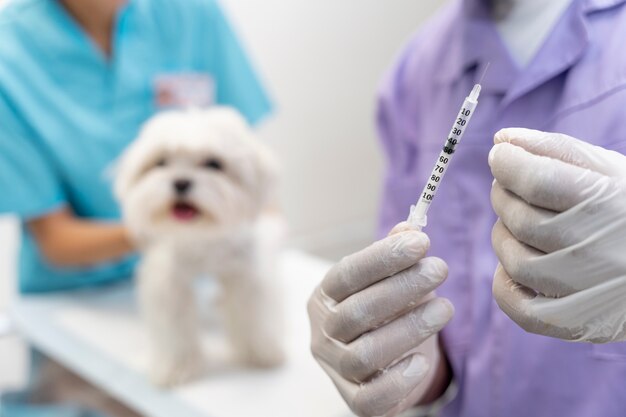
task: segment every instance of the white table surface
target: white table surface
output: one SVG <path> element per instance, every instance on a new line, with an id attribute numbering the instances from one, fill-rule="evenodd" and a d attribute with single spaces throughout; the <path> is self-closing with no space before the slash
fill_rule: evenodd
<path id="1" fill-rule="evenodd" d="M 130 407 L 147 416 L 154 417 L 343 417 L 351 415 L 329 379 L 312 359 L 309 349 L 309 326 L 306 314 L 306 300 L 331 264 L 294 250 L 283 253 L 281 267 L 287 298 L 287 329 L 288 363 L 280 370 L 262 371 L 240 370 L 228 367 L 210 372 L 201 380 L 172 390 L 160 390 L 151 385 L 145 376 L 148 353 L 148 342 L 144 329 L 136 311 L 132 285 L 128 283 L 96 289 L 42 296 L 27 296 L 17 300 L 11 310 L 11 316 L 17 329 L 34 345 Z M 225 345 L 220 334 L 207 332 L 204 342 L 215 350 L 214 354 L 219 358 L 219 344 Z"/>

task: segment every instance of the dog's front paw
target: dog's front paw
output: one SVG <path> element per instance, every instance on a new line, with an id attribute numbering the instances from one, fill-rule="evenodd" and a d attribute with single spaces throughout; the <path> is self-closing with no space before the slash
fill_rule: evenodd
<path id="1" fill-rule="evenodd" d="M 205 363 L 204 359 L 200 354 L 180 357 L 175 360 L 170 359 L 166 360 L 155 360 L 150 370 L 150 379 L 156 385 L 164 388 L 177 386 L 191 381 L 202 375 L 205 369 Z"/>

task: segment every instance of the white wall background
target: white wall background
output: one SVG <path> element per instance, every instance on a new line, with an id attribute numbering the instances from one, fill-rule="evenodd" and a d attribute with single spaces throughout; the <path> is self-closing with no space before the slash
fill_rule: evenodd
<path id="1" fill-rule="evenodd" d="M 291 227 L 293 241 L 296 245 L 333 258 L 366 244 L 374 235 L 382 172 L 382 160 L 374 128 L 375 94 L 381 77 L 406 39 L 434 10 L 443 0 L 328 0 L 324 1 L 282 0 L 221 0 L 255 61 L 277 105 L 276 115 L 261 127 L 261 134 L 274 148 L 282 160 L 284 172 L 282 202 Z"/>

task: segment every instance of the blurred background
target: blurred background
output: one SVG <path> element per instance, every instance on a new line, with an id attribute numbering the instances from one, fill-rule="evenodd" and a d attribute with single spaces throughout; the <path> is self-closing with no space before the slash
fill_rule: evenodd
<path id="1" fill-rule="evenodd" d="M 374 0 L 304 1 L 300 0 L 223 0 L 223 5 L 231 17 L 255 62 L 276 105 L 275 114 L 259 128 L 261 135 L 278 154 L 283 166 L 282 202 L 291 228 L 291 238 L 294 245 L 323 256 L 335 258 L 371 241 L 375 227 L 382 169 L 382 160 L 374 126 L 375 96 L 380 79 L 407 38 L 444 1 L 440 0 L 397 0 L 390 2 Z"/>
<path id="2" fill-rule="evenodd" d="M 275 104 L 275 114 L 261 125 L 259 132 L 279 156 L 283 167 L 282 186 L 282 204 L 290 226 L 290 244 L 326 258 L 335 259 L 367 244 L 374 236 L 383 163 L 374 127 L 375 95 L 381 77 L 406 39 L 444 1 L 440 0 L 397 0 L 393 1 L 365 0 L 306 1 L 300 0 L 222 0 L 221 4 L 227 12 L 257 67 Z M 14 272 L 18 233 L 15 220 L 0 216 L 0 390 L 22 384 L 27 360 L 23 343 L 15 336 L 1 336 L 7 333 L 3 311 L 14 291 Z M 8 0 L 0 0 L 1 8 Z"/>

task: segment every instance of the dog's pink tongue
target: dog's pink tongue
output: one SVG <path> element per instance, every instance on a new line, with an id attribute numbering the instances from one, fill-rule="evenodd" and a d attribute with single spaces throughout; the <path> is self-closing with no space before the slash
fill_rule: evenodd
<path id="1" fill-rule="evenodd" d="M 178 203 L 174 205 L 172 212 L 175 218 L 182 221 L 188 221 L 194 219 L 198 214 L 198 210 L 190 204 L 182 203 Z"/>

